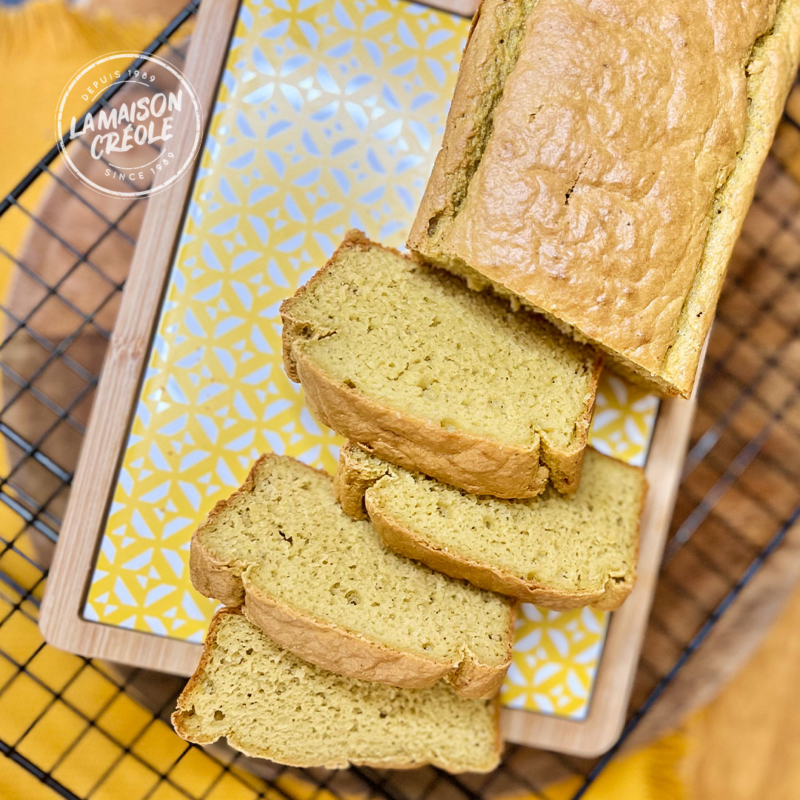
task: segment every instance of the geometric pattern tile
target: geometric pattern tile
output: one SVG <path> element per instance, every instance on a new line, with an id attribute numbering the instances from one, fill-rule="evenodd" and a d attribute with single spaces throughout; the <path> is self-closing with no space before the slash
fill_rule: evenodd
<path id="1" fill-rule="evenodd" d="M 516 629 L 513 659 L 501 695 L 503 704 L 512 708 L 535 708 L 538 712 L 578 719 L 585 719 L 610 616 L 608 612 L 587 608 L 560 612 L 537 608 L 529 604 L 522 604 L 515 625 Z"/>
<path id="2" fill-rule="evenodd" d="M 589 441 L 594 448 L 608 455 L 636 466 L 644 466 L 660 402 L 657 396 L 649 393 L 643 388 L 629 384 L 606 369 L 602 374 L 598 390 Z"/>
<path id="3" fill-rule="evenodd" d="M 215 604 L 192 590 L 187 559 L 190 533 L 213 505 L 240 484 L 254 459 L 262 452 L 286 453 L 333 472 L 341 440 L 310 416 L 299 387 L 286 379 L 281 362 L 279 305 L 325 261 L 348 228 L 357 227 L 379 241 L 401 247 L 436 156 L 469 24 L 466 19 L 400 0 L 270 0 L 244 0 L 240 10 L 162 308 L 85 605 L 84 617 L 102 623 L 199 643 Z M 503 696 L 510 704 L 542 712 L 578 716 L 586 709 L 608 616 L 597 613 L 557 615 L 526 607 L 520 619 L 514 665 Z M 603 379 L 592 436 L 595 446 L 619 458 L 643 464 L 656 409 L 656 401 L 613 377 Z M 564 667 L 543 680 L 549 662 Z"/>

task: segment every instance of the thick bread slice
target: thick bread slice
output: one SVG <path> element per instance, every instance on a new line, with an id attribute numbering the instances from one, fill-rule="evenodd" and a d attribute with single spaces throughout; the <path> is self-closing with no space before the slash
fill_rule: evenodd
<path id="1" fill-rule="evenodd" d="M 226 736 L 229 744 L 245 754 L 296 767 L 344 768 L 352 764 L 388 768 L 408 768 L 430 764 L 451 772 L 488 772 L 497 766 L 501 749 L 497 700 L 469 700 L 457 697 L 443 683 L 421 690 L 402 689 L 340 676 L 309 664 L 282 649 L 236 610 L 224 609 L 213 617 L 198 668 L 179 698 L 171 720 L 179 736 L 189 741 L 206 745 Z"/>
<path id="2" fill-rule="evenodd" d="M 202 593 L 233 607 L 245 603 L 245 614 L 280 645 L 315 665 L 347 676 L 410 688 L 426 688 L 443 678 L 466 697 L 489 697 L 499 689 L 511 658 L 513 611 L 507 599 L 438 573 L 387 549 L 369 523 L 347 517 L 335 499 L 330 477 L 291 458 L 273 455 L 259 458 L 241 489 L 217 505 L 192 537 L 190 561 L 192 583 Z"/>
<path id="3" fill-rule="evenodd" d="M 504 497 L 532 497 L 542 492 L 548 480 L 562 493 L 576 490 L 602 361 L 595 351 L 572 341 L 536 314 L 514 310 L 505 299 L 470 291 L 461 280 L 373 243 L 352 230 L 326 266 L 282 306 L 284 359 L 288 377 L 303 384 L 309 406 L 321 421 L 367 450 L 407 468 L 418 470 L 471 492 Z"/>
<path id="4" fill-rule="evenodd" d="M 507 500 L 475 496 L 370 456 L 351 444 L 342 449 L 335 490 L 346 512 L 357 518 L 368 517 L 389 548 L 449 575 L 471 581 L 474 585 L 554 609 L 567 609 L 589 605 L 610 610 L 618 607 L 631 592 L 635 578 L 639 525 L 647 484 L 643 471 L 587 448 L 579 491 L 566 497 L 549 489 L 541 496 L 527 500 Z"/>

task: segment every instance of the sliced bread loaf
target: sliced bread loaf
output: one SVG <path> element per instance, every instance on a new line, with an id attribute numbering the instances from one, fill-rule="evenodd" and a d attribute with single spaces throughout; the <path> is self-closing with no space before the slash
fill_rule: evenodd
<path id="1" fill-rule="evenodd" d="M 411 688 L 425 688 L 445 677 L 464 697 L 488 697 L 498 690 L 510 662 L 512 641 L 512 609 L 507 599 L 434 571 L 387 548 L 369 523 L 346 516 L 334 495 L 331 477 L 290 458 L 272 455 L 259 458 L 241 489 L 217 505 L 192 538 L 190 557 L 192 583 L 203 594 L 235 607 L 244 602 L 246 615 L 282 646 L 317 666 L 348 676 Z"/>
<path id="2" fill-rule="evenodd" d="M 413 473 L 364 453 L 350 444 L 342 450 L 336 485 L 341 504 L 350 515 L 362 518 L 367 515 L 389 548 L 449 575 L 465 579 L 482 588 L 503 593 L 549 608 L 564 609 L 589 605 L 604 609 L 616 609 L 631 591 L 634 582 L 640 518 L 647 486 L 643 471 L 587 448 L 580 488 L 572 495 L 562 495 L 548 488 L 541 496 L 526 500 L 507 500 L 471 495 L 423 475 Z"/>
<path id="3" fill-rule="evenodd" d="M 423 690 L 402 689 L 340 676 L 307 663 L 277 645 L 235 609 L 219 611 L 212 620 L 199 666 L 179 699 L 171 720 L 179 735 L 190 742 L 207 744 L 226 736 L 229 744 L 247 755 L 266 758 L 289 766 L 342 768 L 354 763 L 386 768 L 405 768 L 431 764 L 451 772 L 488 772 L 498 764 L 500 748 L 497 700 L 469 700 L 457 697 L 442 682 Z"/>
<path id="4" fill-rule="evenodd" d="M 571 340 L 534 313 L 514 310 L 505 299 L 472 291 L 460 279 L 371 242 L 357 231 L 351 231 L 330 262 L 282 306 L 284 359 L 288 377 L 303 384 L 309 406 L 321 421 L 367 450 L 409 469 L 415 469 L 471 492 L 514 498 L 536 496 L 549 480 L 562 493 L 577 489 L 601 362 L 595 351 Z"/>

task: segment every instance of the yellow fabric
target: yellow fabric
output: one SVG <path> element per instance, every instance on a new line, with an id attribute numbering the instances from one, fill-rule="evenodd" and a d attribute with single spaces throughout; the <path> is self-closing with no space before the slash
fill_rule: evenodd
<path id="1" fill-rule="evenodd" d="M 679 766 L 686 749 L 686 736 L 682 731 L 667 736 L 650 746 L 613 760 L 584 795 L 585 800 L 685 800 L 687 793 L 679 775 Z M 546 793 L 548 800 L 570 800 L 583 782 L 579 779 L 570 779 L 547 788 Z"/>
<path id="2" fill-rule="evenodd" d="M 53 776 L 79 795 L 93 791 L 92 798 L 139 798 L 156 784 L 156 774 L 137 761 L 136 755 L 159 772 L 170 770 L 170 783 L 161 783 L 151 796 L 156 800 L 185 797 L 176 786 L 198 798 L 213 784 L 209 800 L 236 800 L 253 797 L 265 787 L 259 780 L 245 774 L 221 776 L 221 768 L 201 751 L 194 750 L 173 766 L 186 747 L 163 721 L 151 721 L 151 715 L 130 698 L 116 696 L 113 673 L 81 668 L 83 660 L 48 647 L 42 648 L 33 607 L 22 606 L 28 615 L 17 610 L 0 629 L 0 648 L 21 663 L 32 658 L 27 670 L 48 689 L 0 658 L 0 686 L 12 681 L 0 696 L 0 739 L 15 744 L 39 714 L 45 714 L 19 742 L 18 751 L 44 769 L 55 767 Z M 54 141 L 52 114 L 64 83 L 78 68 L 96 55 L 128 47 L 140 47 L 151 39 L 159 24 L 118 26 L 110 19 L 89 19 L 60 0 L 42 0 L 15 10 L 0 10 L 0 75 L 13 77 L 0 82 L 0 142 L 5 156 L 0 161 L 0 195 L 7 193 Z M 669 800 L 685 796 L 675 771 L 684 743 L 681 735 L 674 735 L 653 746 L 614 762 L 587 795 L 588 800 Z M 0 758 L 0 796 L 6 800 L 48 800 L 57 796 L 8 758 Z M 0 219 L 0 247 L 15 254 L 25 233 L 26 219 L 14 210 Z M 310 796 L 312 787 L 292 775 L 280 778 L 281 790 L 294 798 Z M 6 536 L 20 530 L 19 518 L 0 504 L 0 528 Z M 556 800 L 571 797 L 579 783 L 568 781 L 549 788 L 546 794 Z M 6 297 L 12 265 L 0 256 L 0 298 Z M 34 208 L 47 180 L 41 178 L 24 197 L 24 207 Z M 97 729 L 87 730 L 81 713 L 97 719 Z M 119 762 L 99 788 L 93 788 L 108 767 Z M 0 475 L 6 474 L 8 466 L 5 454 L 0 448 Z M 51 706 L 52 691 L 60 691 L 71 679 L 60 700 Z M 0 620 L 10 612 L 9 604 L 0 600 Z M 59 762 L 59 757 L 76 741 L 70 755 Z M 124 750 L 132 742 L 133 756 Z M 14 576 L 25 585 L 26 575 Z"/>
<path id="3" fill-rule="evenodd" d="M 4 195 L 22 179 L 36 160 L 55 144 L 54 116 L 57 102 L 68 80 L 82 66 L 97 56 L 120 49 L 138 49 L 148 44 L 163 25 L 163 20 L 120 26 L 109 16 L 89 17 L 61 0 L 39 0 L 14 8 L 0 10 L 0 74 L 4 78 L 0 84 L 0 141 L 3 157 L 0 161 L 0 195 Z M 0 245 L 10 252 L 15 252 L 24 230 L 24 216 L 11 211 L 0 222 Z M 48 180 L 40 178 L 25 195 L 24 207 L 33 208 Z M 72 115 L 81 109 L 83 102 L 77 94 L 67 108 L 67 114 Z"/>

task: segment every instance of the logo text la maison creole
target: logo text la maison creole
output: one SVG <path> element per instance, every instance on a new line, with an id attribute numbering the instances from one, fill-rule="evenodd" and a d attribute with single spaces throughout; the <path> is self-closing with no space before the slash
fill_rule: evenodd
<path id="1" fill-rule="evenodd" d="M 148 95 L 130 103 L 123 103 L 118 108 L 102 109 L 94 116 L 90 113 L 86 115 L 83 126 L 80 130 L 76 130 L 77 121 L 74 116 L 71 121 L 70 132 L 72 138 L 93 134 L 90 150 L 93 159 L 99 159 L 106 155 L 129 151 L 136 146 L 166 142 L 173 137 L 174 118 L 173 113 L 181 110 L 183 99 L 183 88 L 176 92 Z"/>

